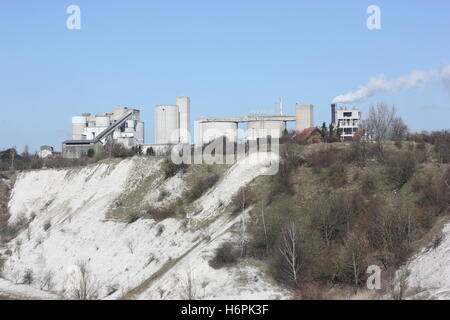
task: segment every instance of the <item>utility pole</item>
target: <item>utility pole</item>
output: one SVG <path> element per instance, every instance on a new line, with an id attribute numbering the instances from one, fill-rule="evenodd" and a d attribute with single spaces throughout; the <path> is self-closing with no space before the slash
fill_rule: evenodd
<path id="1" fill-rule="evenodd" d="M 284 107 L 283 98 L 281 97 L 279 101 L 280 113 L 280 115 L 283 115 L 283 111 Z"/>

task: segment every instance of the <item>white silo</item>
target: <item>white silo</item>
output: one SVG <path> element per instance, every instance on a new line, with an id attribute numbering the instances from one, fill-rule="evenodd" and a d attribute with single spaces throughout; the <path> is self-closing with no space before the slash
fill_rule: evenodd
<path id="1" fill-rule="evenodd" d="M 112 121 L 116 121 L 123 117 L 123 116 L 127 113 L 128 109 L 127 107 L 118 106 L 113 108 L 113 114 L 111 118 Z"/>
<path id="2" fill-rule="evenodd" d="M 201 140 L 203 144 L 208 143 L 217 138 L 225 136 L 229 142 L 237 142 L 237 129 L 238 127 L 236 122 L 204 122 L 200 124 L 200 134 Z"/>
<path id="3" fill-rule="evenodd" d="M 138 144 L 143 145 L 144 143 L 144 133 L 145 135 L 144 128 L 144 122 L 138 121 L 136 124 L 136 132 L 135 134 L 136 140 Z"/>
<path id="4" fill-rule="evenodd" d="M 176 100 L 176 105 L 178 106 L 179 110 L 179 119 L 180 139 L 180 143 L 190 143 L 190 98 L 188 97 L 178 97 Z"/>
<path id="5" fill-rule="evenodd" d="M 274 138 L 278 138 L 282 136 L 283 132 L 286 128 L 285 122 L 276 120 L 260 120 L 256 121 L 252 121 L 248 122 L 248 128 L 247 126 L 248 134 L 248 140 L 255 140 L 259 138 L 266 138 L 268 135 Z"/>
<path id="6" fill-rule="evenodd" d="M 179 142 L 179 109 L 177 105 L 173 106 L 155 106 L 155 140 L 156 144 L 175 144 Z"/>
<path id="7" fill-rule="evenodd" d="M 110 118 L 108 116 L 104 115 L 96 115 L 95 119 L 96 127 L 100 127 L 105 128 L 109 126 L 110 124 Z"/>
<path id="8" fill-rule="evenodd" d="M 72 139 L 75 140 L 79 140 L 83 139 L 83 135 L 87 126 L 87 120 L 85 116 L 76 116 L 72 117 Z"/>

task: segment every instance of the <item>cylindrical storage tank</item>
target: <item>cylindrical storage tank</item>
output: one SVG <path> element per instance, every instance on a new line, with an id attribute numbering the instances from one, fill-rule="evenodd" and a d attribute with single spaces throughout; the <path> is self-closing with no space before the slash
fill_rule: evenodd
<path id="1" fill-rule="evenodd" d="M 138 144 L 143 145 L 144 143 L 144 123 L 140 121 L 139 120 L 136 124 L 136 133 L 135 133 Z"/>
<path id="2" fill-rule="evenodd" d="M 179 118 L 180 138 L 180 143 L 190 143 L 190 98 L 188 97 L 178 97 L 176 100 L 176 104 L 179 108 L 179 114 L 180 120 Z"/>
<path id="3" fill-rule="evenodd" d="M 75 140 L 79 140 L 83 139 L 83 134 L 87 125 L 87 121 L 86 117 L 82 116 L 75 116 L 73 117 L 72 118 L 72 139 Z"/>
<path id="4" fill-rule="evenodd" d="M 270 135 L 272 138 L 278 138 L 282 136 L 283 132 L 286 128 L 285 121 L 265 120 L 261 120 L 255 121 L 248 122 L 248 140 L 255 140 L 259 138 L 265 138 Z"/>
<path id="5" fill-rule="evenodd" d="M 102 115 L 98 115 L 95 117 L 96 127 L 108 127 L 110 124 L 110 118 L 107 116 Z"/>
<path id="6" fill-rule="evenodd" d="M 179 142 L 179 110 L 177 106 L 155 106 L 155 140 L 156 144 L 175 144 Z"/>
<path id="7" fill-rule="evenodd" d="M 237 142 L 237 123 L 233 122 L 203 122 L 200 129 L 201 131 L 200 136 L 201 134 L 201 140 L 203 144 L 208 143 L 217 138 L 225 136 L 229 142 Z"/>

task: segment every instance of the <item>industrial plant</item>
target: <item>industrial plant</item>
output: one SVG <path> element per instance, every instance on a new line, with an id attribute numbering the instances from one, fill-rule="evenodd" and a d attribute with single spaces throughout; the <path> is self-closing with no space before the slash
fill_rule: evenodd
<path id="1" fill-rule="evenodd" d="M 154 126 L 155 140 L 154 144 L 145 144 L 144 137 L 144 123 L 140 119 L 140 110 L 124 107 L 115 107 L 112 112 L 102 115 L 95 115 L 88 113 L 72 117 L 72 139 L 63 142 L 63 158 L 78 158 L 85 154 L 91 149 L 96 150 L 109 142 L 120 144 L 127 148 L 139 147 L 145 153 L 150 147 L 156 155 L 168 154 L 174 144 L 193 144 L 190 126 L 190 97 L 177 97 L 175 105 L 157 105 L 154 109 Z M 267 137 L 280 138 L 287 129 L 288 122 L 295 122 L 295 130 L 300 133 L 307 129 L 314 127 L 314 106 L 310 104 L 295 104 L 295 115 L 284 115 L 281 101 L 279 114 L 254 114 L 246 116 L 214 117 L 201 117 L 197 119 L 198 131 L 197 144 L 203 145 L 219 137 L 226 137 L 229 142 L 236 142 L 240 139 L 247 140 L 254 140 Z M 337 107 L 336 104 L 331 104 L 331 123 L 337 128 L 341 128 L 341 138 L 350 139 L 359 129 L 361 118 L 361 113 L 357 108 L 349 109 L 343 106 Z M 240 123 L 246 126 L 246 135 L 242 137 L 238 135 Z"/>
<path id="2" fill-rule="evenodd" d="M 89 149 L 97 150 L 99 146 L 104 145 L 110 141 L 121 144 L 128 148 L 144 144 L 144 123 L 140 121 L 140 111 L 136 109 L 131 109 L 119 106 L 114 108 L 113 111 L 104 115 L 94 115 L 89 113 L 85 113 L 80 116 L 76 116 L 72 117 L 72 140 L 63 141 L 62 149 L 63 157 L 68 158 L 78 158 L 87 153 Z"/>
<path id="3" fill-rule="evenodd" d="M 354 107 L 350 109 L 346 106 L 341 106 L 337 108 L 336 104 L 331 104 L 331 122 L 335 128 L 340 128 L 341 132 L 341 137 L 344 141 L 352 138 L 354 134 L 360 130 L 361 122 L 361 112 L 358 108 Z"/>

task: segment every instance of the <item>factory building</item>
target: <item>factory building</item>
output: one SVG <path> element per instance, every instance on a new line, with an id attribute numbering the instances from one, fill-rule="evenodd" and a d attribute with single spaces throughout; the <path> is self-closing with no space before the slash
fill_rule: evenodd
<path id="1" fill-rule="evenodd" d="M 158 145 L 185 143 L 190 143 L 190 101 L 189 97 L 180 97 L 176 99 L 176 105 L 160 105 L 155 107 L 155 143 Z"/>
<path id="2" fill-rule="evenodd" d="M 66 158 L 78 158 L 87 153 L 88 149 L 97 149 L 98 146 L 103 145 L 108 141 L 121 144 L 128 148 L 144 144 L 144 123 L 140 121 L 140 111 L 136 109 L 132 109 L 120 106 L 114 108 L 113 111 L 104 115 L 94 115 L 89 113 L 85 113 L 80 116 L 76 116 L 72 117 L 72 140 L 63 141 L 63 156 Z"/>
<path id="3" fill-rule="evenodd" d="M 296 104 L 296 116 L 281 115 L 260 115 L 237 117 L 226 117 L 198 118 L 199 128 L 199 142 L 202 144 L 208 143 L 218 137 L 225 136 L 229 141 L 233 142 L 237 141 L 238 133 L 238 123 L 244 123 L 247 125 L 247 140 L 255 140 L 261 138 L 266 138 L 269 136 L 273 138 L 280 138 L 283 134 L 287 127 L 287 122 L 296 122 L 296 130 L 300 132 L 308 128 L 313 127 L 313 104 Z"/>
<path id="4" fill-rule="evenodd" d="M 360 130 L 361 121 L 362 115 L 359 109 L 355 107 L 351 109 L 346 106 L 337 107 L 336 104 L 331 104 L 331 120 L 335 127 L 339 127 L 341 130 L 341 136 L 343 140 L 348 140 L 353 138 L 354 134 Z"/>

